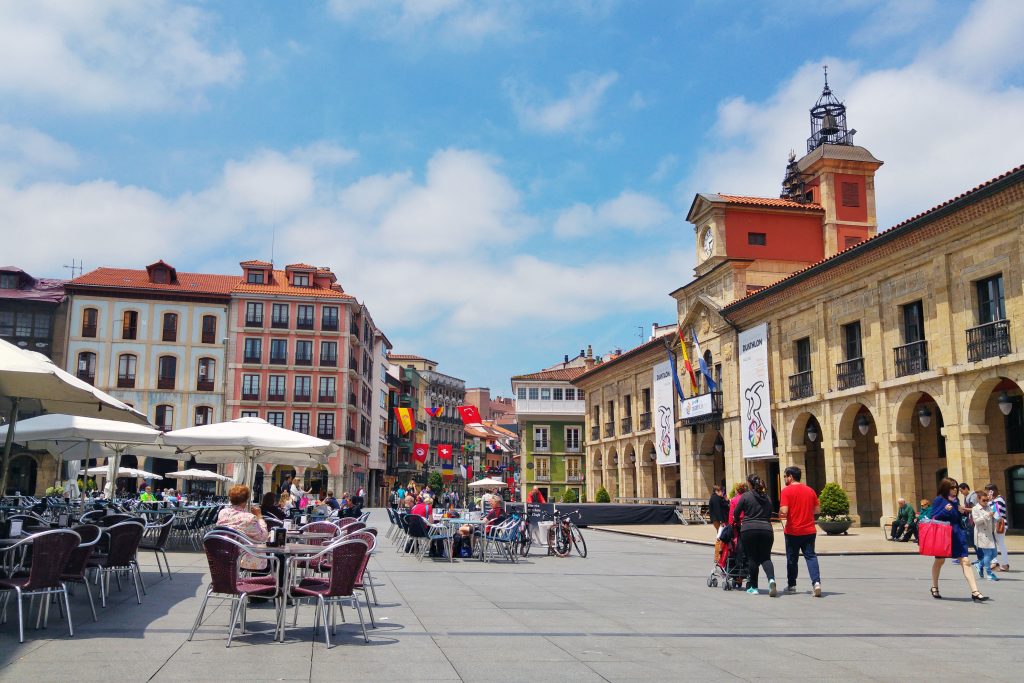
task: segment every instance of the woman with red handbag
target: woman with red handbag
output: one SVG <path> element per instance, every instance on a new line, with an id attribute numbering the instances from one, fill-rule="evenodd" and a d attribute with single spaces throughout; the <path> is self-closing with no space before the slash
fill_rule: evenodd
<path id="1" fill-rule="evenodd" d="M 968 560 L 968 548 L 966 532 L 961 523 L 961 514 L 968 512 L 968 508 L 961 505 L 957 496 L 958 484 L 955 480 L 946 477 L 939 483 L 937 495 L 932 504 L 932 522 L 947 522 L 951 529 L 951 556 L 959 560 L 959 564 L 971 591 L 972 601 L 983 602 L 989 599 L 978 591 L 971 563 Z M 932 569 L 932 581 L 931 594 L 933 598 L 942 599 L 938 587 L 939 574 L 946 558 L 939 556 L 934 558 Z"/>

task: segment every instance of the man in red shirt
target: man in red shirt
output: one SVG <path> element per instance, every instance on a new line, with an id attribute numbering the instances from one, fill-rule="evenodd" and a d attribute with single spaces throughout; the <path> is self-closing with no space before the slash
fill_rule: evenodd
<path id="1" fill-rule="evenodd" d="M 813 489 L 801 482 L 802 472 L 799 467 L 791 466 L 785 469 L 784 476 L 785 486 L 781 493 L 780 508 L 780 518 L 785 520 L 784 534 L 785 538 L 787 566 L 787 593 L 796 593 L 799 555 L 803 554 L 810 575 L 814 597 L 821 597 L 820 573 L 815 547 L 816 531 L 814 515 L 821 513 L 817 495 Z"/>

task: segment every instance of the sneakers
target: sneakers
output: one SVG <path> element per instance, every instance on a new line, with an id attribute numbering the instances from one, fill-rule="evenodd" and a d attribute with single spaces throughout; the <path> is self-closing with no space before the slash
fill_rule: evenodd
<path id="1" fill-rule="evenodd" d="M 819 599 L 822 595 L 822 591 L 820 582 L 813 583 L 813 596 Z"/>
<path id="2" fill-rule="evenodd" d="M 979 578 L 984 578 L 984 568 L 980 562 L 976 562 L 978 563 L 974 563 L 975 569 L 977 570 Z"/>
<path id="3" fill-rule="evenodd" d="M 773 579 L 769 581 L 769 597 L 777 597 L 777 586 L 776 581 Z"/>
<path id="4" fill-rule="evenodd" d="M 797 593 L 797 587 L 795 586 L 787 586 L 784 590 L 785 593 L 789 594 L 793 594 Z"/>
<path id="5" fill-rule="evenodd" d="M 992 581 L 999 581 L 1000 579 L 996 576 L 995 575 L 990 573 L 986 576 L 987 580 Z"/>
<path id="6" fill-rule="evenodd" d="M 756 588 L 750 587 L 752 588 L 748 588 L 746 592 L 749 594 L 759 594 L 759 590 Z"/>

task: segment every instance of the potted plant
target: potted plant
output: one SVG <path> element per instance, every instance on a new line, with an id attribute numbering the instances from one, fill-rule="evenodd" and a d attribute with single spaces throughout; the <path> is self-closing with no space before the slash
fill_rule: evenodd
<path id="1" fill-rule="evenodd" d="M 595 495 L 595 502 L 600 503 L 610 503 L 611 499 L 609 494 L 607 490 L 602 486 L 597 491 Z"/>
<path id="2" fill-rule="evenodd" d="M 566 504 L 579 503 L 579 497 L 576 490 L 572 488 L 567 488 L 563 493 L 561 497 L 561 502 Z"/>
<path id="3" fill-rule="evenodd" d="M 825 485 L 819 496 L 820 515 L 817 520 L 818 525 L 826 535 L 832 535 L 847 534 L 848 530 L 852 523 L 852 519 L 849 515 L 850 504 L 848 495 L 838 484 L 831 482 Z"/>

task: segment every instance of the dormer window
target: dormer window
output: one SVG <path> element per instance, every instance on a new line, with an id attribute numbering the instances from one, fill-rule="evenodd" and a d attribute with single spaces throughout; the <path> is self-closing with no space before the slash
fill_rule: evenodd
<path id="1" fill-rule="evenodd" d="M 150 282 L 154 284 L 176 284 L 176 270 L 170 265 L 161 260 L 153 264 L 150 264 L 146 269 Z"/>
<path id="2" fill-rule="evenodd" d="M 247 272 L 246 282 L 249 284 L 265 284 L 265 271 L 254 269 L 249 269 Z"/>
<path id="3" fill-rule="evenodd" d="M 310 277 L 308 273 L 294 273 L 292 282 L 293 286 L 300 287 L 310 287 Z"/>
<path id="4" fill-rule="evenodd" d="M 20 279 L 18 275 L 14 273 L 0 273 L 0 289 L 13 289 L 15 290 L 20 288 Z"/>

